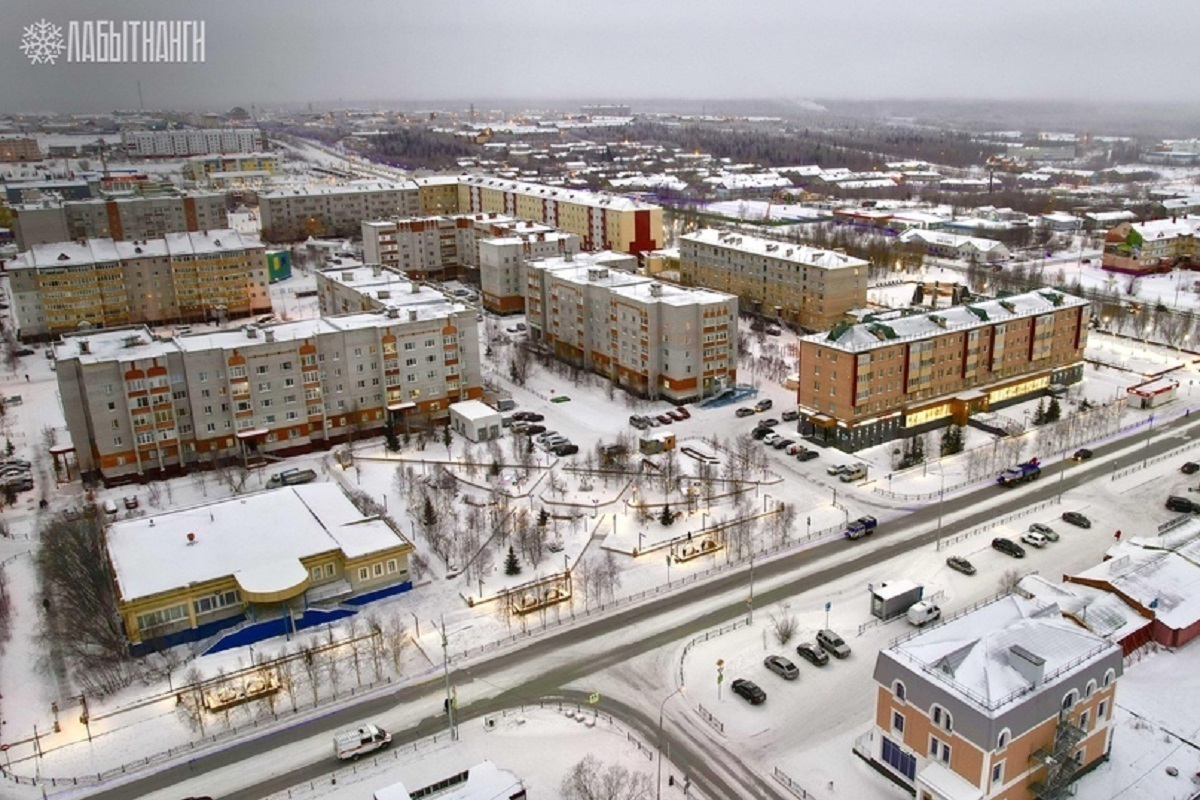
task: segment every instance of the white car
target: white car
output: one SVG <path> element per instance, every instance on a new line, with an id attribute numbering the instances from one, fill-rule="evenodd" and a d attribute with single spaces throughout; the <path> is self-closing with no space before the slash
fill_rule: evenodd
<path id="1" fill-rule="evenodd" d="M 1040 548 L 1045 547 L 1049 540 L 1044 534 L 1030 530 L 1022 534 L 1021 540 L 1035 547 Z"/>
<path id="2" fill-rule="evenodd" d="M 765 445 L 772 445 L 783 438 L 780 434 L 776 433 L 772 433 L 763 437 L 762 442 Z"/>

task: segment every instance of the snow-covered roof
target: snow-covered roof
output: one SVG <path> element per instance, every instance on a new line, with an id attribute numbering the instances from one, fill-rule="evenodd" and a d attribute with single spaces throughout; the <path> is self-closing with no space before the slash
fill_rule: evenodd
<path id="1" fill-rule="evenodd" d="M 108 531 L 107 546 L 122 601 L 146 597 L 195 584 L 233 576 L 250 591 L 271 591 L 278 585 L 295 586 L 299 559 L 340 550 L 346 559 L 354 559 L 409 544 L 382 519 L 364 517 L 335 483 L 315 483 L 276 489 L 146 517 L 113 522 Z M 188 534 L 194 534 L 194 542 L 189 543 Z"/>
<path id="2" fill-rule="evenodd" d="M 1200 524 L 1194 521 L 1170 541 L 1161 539 L 1135 540 L 1122 543 L 1109 551 L 1110 558 L 1076 575 L 1076 579 L 1107 583 L 1146 609 L 1152 610 L 1158 620 L 1171 629 L 1182 630 L 1200 621 Z"/>
<path id="3" fill-rule="evenodd" d="M 1116 643 L 1149 624 L 1149 620 L 1115 594 L 1078 583 L 1054 583 L 1037 574 L 1030 574 L 1021 579 L 1017 587 L 1035 599 L 1044 602 L 1057 604 L 1064 613 L 1094 633 Z"/>
<path id="4" fill-rule="evenodd" d="M 116 359 L 128 360 L 163 357 L 179 350 L 174 342 L 157 339 L 147 326 L 107 329 L 94 332 L 69 334 L 53 346 L 56 361 L 77 357 L 82 363 L 95 363 Z M 86 346 L 87 352 L 82 351 Z"/>
<path id="5" fill-rule="evenodd" d="M 812 267 L 831 270 L 864 267 L 868 265 L 867 261 L 835 251 L 782 242 L 709 228 L 700 230 L 680 237 L 680 241 L 720 247 L 764 256 Z"/>
<path id="6" fill-rule="evenodd" d="M 296 186 L 270 191 L 260 192 L 259 198 L 280 198 L 284 197 L 371 193 L 380 192 L 390 192 L 416 189 L 417 185 L 412 181 L 396 182 L 377 180 L 360 180 L 337 185 L 319 184 Z"/>
<path id="7" fill-rule="evenodd" d="M 927 313 L 873 320 L 835 329 L 828 333 L 820 333 L 803 337 L 801 341 L 810 341 L 845 351 L 856 352 L 892 345 L 899 341 L 937 337 L 949 330 L 964 330 L 1016 319 L 1049 313 L 1060 309 L 1087 305 L 1088 301 L 1048 289 L 1042 289 L 1022 294 L 935 310 Z"/>
<path id="8" fill-rule="evenodd" d="M 468 185 L 526 195 L 551 200 L 613 210 L 644 210 L 658 207 L 629 198 L 611 194 L 561 188 L 532 183 L 478 175 L 462 176 L 461 182 Z"/>
<path id="9" fill-rule="evenodd" d="M 231 229 L 216 229 L 203 232 L 167 233 L 164 238 L 115 242 L 112 238 L 92 238 L 81 241 L 35 244 L 8 264 L 7 269 L 49 269 L 107 263 L 136 258 L 189 255 L 222 252 L 236 252 L 264 246 L 258 238 L 250 234 L 243 234 Z"/>
<path id="10" fill-rule="evenodd" d="M 469 768 L 466 782 L 445 789 L 436 793 L 437 800 L 493 800 L 510 797 L 519 790 L 525 788 L 523 782 L 512 773 L 497 767 L 489 760 Z M 411 795 L 401 781 L 373 792 L 373 800 L 411 800 Z"/>
<path id="11" fill-rule="evenodd" d="M 500 412 L 479 400 L 468 400 L 449 404 L 449 410 L 452 415 L 457 415 L 468 421 L 476 422 L 501 417 Z"/>
<path id="12" fill-rule="evenodd" d="M 927 679 L 990 715 L 1027 693 L 1112 653 L 1116 645 L 1064 619 L 1058 605 L 1042 603 L 1014 595 L 1005 595 L 993 601 L 894 643 L 881 652 L 881 656 L 917 667 Z M 1014 660 L 1023 658 L 1040 665 L 1041 679 L 1036 680 Z"/>
<path id="13" fill-rule="evenodd" d="M 1133 223 L 1132 226 L 1145 240 L 1174 238 L 1182 236 L 1192 236 L 1195 232 L 1194 226 L 1187 220 L 1167 219 L 1159 219 Z"/>

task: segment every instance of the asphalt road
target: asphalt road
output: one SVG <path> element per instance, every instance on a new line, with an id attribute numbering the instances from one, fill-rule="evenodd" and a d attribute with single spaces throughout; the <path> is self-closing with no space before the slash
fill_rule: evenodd
<path id="1" fill-rule="evenodd" d="M 687 620 L 665 631 L 557 666 L 533 676 L 501 693 L 458 709 L 461 722 L 549 697 L 578 697 L 561 689 L 569 683 L 733 619 L 745 613 L 744 603 L 739 601 L 689 619 L 685 614 L 689 605 L 710 602 L 713 597 L 747 584 L 746 569 L 737 569 L 665 595 L 654 601 L 545 635 L 520 648 L 454 671 L 451 678 L 458 687 L 552 655 L 559 661 L 579 642 L 627 629 L 661 616 Z M 1144 434 L 1093 448 L 1094 461 L 1057 463 L 1044 466 L 1041 481 L 1009 489 L 988 485 L 970 493 L 945 500 L 941 513 L 948 517 L 1000 492 L 1011 496 L 999 506 L 978 511 L 942 529 L 948 535 L 1051 498 L 1091 480 L 1106 481 L 1113 472 L 1173 449 L 1195 435 L 1200 413 L 1195 421 L 1188 416 L 1159 426 L 1148 444 Z M 91 795 L 106 800 L 131 800 L 213 770 L 264 756 L 278 747 L 355 725 L 401 703 L 421 702 L 441 712 L 441 678 L 349 705 L 322 716 Z M 940 504 L 932 501 L 878 530 L 872 537 L 889 543 L 854 558 L 833 562 L 818 574 L 802 576 L 755 595 L 755 605 L 769 605 L 888 560 L 903 552 L 930 544 L 938 538 L 938 530 L 906 535 L 937 520 Z M 703 755 L 703 742 L 693 736 L 684 742 L 670 725 L 663 736 L 673 761 L 690 775 L 693 785 L 707 797 L 732 799 L 749 796 L 786 799 L 773 784 L 739 763 L 735 754 L 722 750 L 720 763 L 736 772 L 737 788 Z M 252 800 L 328 775 L 345 765 L 330 757 L 225 796 L 229 800 Z M 755 567 L 756 581 L 778 578 L 825 555 L 839 553 L 854 544 L 838 539 Z M 625 703 L 612 697 L 603 699 L 600 709 L 641 730 L 651 747 L 657 739 L 655 723 Z M 445 718 L 437 712 L 405 731 L 393 731 L 394 740 L 399 746 L 445 730 Z M 1119 451 L 1123 453 L 1105 464 L 1095 460 Z"/>

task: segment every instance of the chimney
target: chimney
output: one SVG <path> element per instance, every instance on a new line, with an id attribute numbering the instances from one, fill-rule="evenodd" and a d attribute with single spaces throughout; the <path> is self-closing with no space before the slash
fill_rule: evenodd
<path id="1" fill-rule="evenodd" d="M 388 307 L 386 310 L 386 314 L 388 318 L 393 319 L 397 319 L 399 316 L 399 309 L 392 307 Z"/>
<path id="2" fill-rule="evenodd" d="M 372 272 L 374 277 L 380 277 L 382 272 L 382 265 L 372 265 Z"/>
<path id="3" fill-rule="evenodd" d="M 253 325 L 247 325 L 245 328 L 246 333 L 248 338 L 253 339 L 258 339 L 258 329 Z"/>
<path id="4" fill-rule="evenodd" d="M 409 309 L 409 321 L 413 322 L 417 321 L 418 315 L 418 311 L 415 309 Z"/>
<path id="5" fill-rule="evenodd" d="M 661 283 L 655 282 L 650 284 L 649 291 L 651 296 L 656 297 L 661 297 L 663 287 Z"/>
<path id="6" fill-rule="evenodd" d="M 1035 687 L 1040 686 L 1044 677 L 1045 665 L 1045 659 L 1033 653 L 1019 645 L 1012 645 L 1009 649 L 1009 664 L 1028 681 Z"/>
<path id="7" fill-rule="evenodd" d="M 79 344 L 80 354 L 90 354 L 90 342 L 86 339 L 80 339 Z"/>
<path id="8" fill-rule="evenodd" d="M 264 331 L 265 340 L 268 342 L 275 342 L 275 333 L 272 329 L 268 329 Z"/>

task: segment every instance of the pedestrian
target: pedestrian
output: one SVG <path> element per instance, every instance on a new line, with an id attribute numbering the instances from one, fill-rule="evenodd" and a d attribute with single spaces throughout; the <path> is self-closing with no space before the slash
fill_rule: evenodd
<path id="1" fill-rule="evenodd" d="M 25 374 L 24 376 L 26 381 L 29 382 L 30 382 L 30 378 L 29 374 Z"/>
<path id="2" fill-rule="evenodd" d="M 1122 531 L 1118 529 L 1115 533 L 1115 539 L 1119 541 L 1121 539 Z"/>

